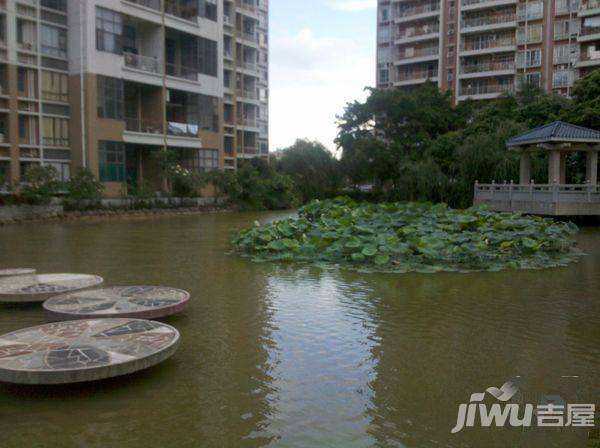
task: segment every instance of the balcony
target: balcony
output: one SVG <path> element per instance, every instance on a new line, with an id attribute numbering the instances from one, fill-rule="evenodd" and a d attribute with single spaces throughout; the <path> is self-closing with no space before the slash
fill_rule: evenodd
<path id="1" fill-rule="evenodd" d="M 512 61 L 493 61 L 475 64 L 464 64 L 461 68 L 460 76 L 464 78 L 470 78 L 490 76 L 496 76 L 514 74 L 515 70 L 515 63 L 513 59 Z"/>
<path id="2" fill-rule="evenodd" d="M 196 138 L 198 137 L 199 127 L 197 124 L 182 123 L 174 122 L 167 122 L 167 131 L 168 135 L 179 137 L 187 137 Z"/>
<path id="3" fill-rule="evenodd" d="M 137 117 L 125 117 L 125 128 L 127 131 L 140 133 L 151 134 L 163 134 L 162 126 L 162 122 L 158 120 L 141 119 Z"/>
<path id="4" fill-rule="evenodd" d="M 255 91 L 242 89 L 238 89 L 237 91 L 236 89 L 236 94 L 238 97 L 242 97 L 246 99 L 253 100 L 258 100 L 258 96 Z"/>
<path id="5" fill-rule="evenodd" d="M 519 2 L 516 0 L 462 0 L 461 5 L 461 11 L 470 11 L 483 9 L 488 8 L 494 8 L 500 6 L 515 5 Z"/>
<path id="6" fill-rule="evenodd" d="M 579 61 L 576 64 L 577 67 L 589 67 L 600 66 L 600 51 L 596 51 L 591 47 L 586 51 L 582 51 Z"/>
<path id="7" fill-rule="evenodd" d="M 151 9 L 159 11 L 163 11 L 162 10 L 161 0 L 125 0 L 131 3 L 132 3 Z"/>
<path id="8" fill-rule="evenodd" d="M 439 23 L 423 26 L 417 28 L 413 28 L 407 29 L 404 33 L 398 32 L 394 37 L 396 44 L 400 44 L 419 41 L 426 40 L 435 39 L 439 38 L 439 32 L 440 30 Z"/>
<path id="9" fill-rule="evenodd" d="M 128 52 L 123 52 L 125 66 L 130 68 L 147 72 L 159 74 L 163 72 L 162 64 L 157 57 L 147 56 L 137 54 Z"/>
<path id="10" fill-rule="evenodd" d="M 71 141 L 67 138 L 53 137 L 44 137 L 42 138 L 43 144 L 44 146 L 53 147 L 69 147 Z"/>
<path id="11" fill-rule="evenodd" d="M 241 126 L 253 128 L 257 128 L 258 126 L 257 120 L 254 118 L 238 118 L 238 126 Z"/>
<path id="12" fill-rule="evenodd" d="M 578 17 L 584 17 L 596 15 L 600 15 L 600 0 L 588 0 L 588 3 L 581 4 L 578 13 Z"/>
<path id="13" fill-rule="evenodd" d="M 440 3 L 438 2 L 436 3 L 430 3 L 413 7 L 408 8 L 398 11 L 398 16 L 393 20 L 397 23 L 400 23 L 423 19 L 436 16 L 440 14 Z"/>
<path id="14" fill-rule="evenodd" d="M 236 7 L 244 12 L 249 13 L 253 15 L 257 15 L 258 13 L 258 9 L 256 5 L 252 3 L 246 2 L 241 0 L 237 0 L 236 3 Z"/>
<path id="15" fill-rule="evenodd" d="M 250 42 L 254 44 L 258 44 L 258 35 L 256 32 L 252 32 L 248 31 L 238 30 L 238 34 L 237 37 L 246 41 Z"/>
<path id="16" fill-rule="evenodd" d="M 513 12 L 509 14 L 493 15 L 485 15 L 469 18 L 464 18 L 461 23 L 461 33 L 468 33 L 483 32 L 506 28 L 516 28 L 517 23 L 516 20 L 516 16 Z"/>
<path id="17" fill-rule="evenodd" d="M 600 26 L 597 27 L 582 27 L 579 35 L 577 39 L 579 43 L 580 42 L 585 42 L 597 40 L 600 40 Z"/>
<path id="18" fill-rule="evenodd" d="M 468 55 L 473 55 L 483 53 L 514 51 L 516 50 L 516 39 L 513 37 L 490 40 L 480 40 L 464 41 L 461 46 L 461 53 L 468 53 Z"/>
<path id="19" fill-rule="evenodd" d="M 237 61 L 236 65 L 238 66 L 236 67 L 246 70 L 256 72 L 258 71 L 258 66 L 256 62 L 242 61 Z"/>
<path id="20" fill-rule="evenodd" d="M 196 81 L 198 80 L 198 69 L 194 67 L 185 66 L 180 64 L 168 63 L 166 65 L 166 75 L 175 77 L 179 78 Z"/>
<path id="21" fill-rule="evenodd" d="M 429 47 L 417 48 L 412 51 L 403 51 L 399 52 L 398 56 L 394 62 L 395 65 L 405 65 L 438 59 L 439 55 L 439 45 Z"/>
<path id="22" fill-rule="evenodd" d="M 438 72 L 437 68 L 430 70 L 422 70 L 406 72 L 399 72 L 396 77 L 394 84 L 396 86 L 405 86 L 419 84 L 426 82 L 428 80 L 432 81 L 436 81 L 438 76 Z"/>
<path id="23" fill-rule="evenodd" d="M 494 98 L 503 94 L 515 92 L 515 88 L 513 83 L 509 84 L 483 84 L 465 87 L 460 88 L 460 99 L 465 99 L 472 96 L 475 99 L 489 99 Z"/>

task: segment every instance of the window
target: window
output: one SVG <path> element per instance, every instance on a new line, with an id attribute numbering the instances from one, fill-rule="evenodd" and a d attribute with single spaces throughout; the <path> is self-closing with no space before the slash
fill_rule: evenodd
<path id="1" fill-rule="evenodd" d="M 567 64 L 571 62 L 575 62 L 579 57 L 579 48 L 578 44 L 572 44 L 571 46 L 567 45 L 559 45 L 555 46 L 553 50 L 554 54 L 554 64 Z"/>
<path id="2" fill-rule="evenodd" d="M 69 146 L 69 122 L 67 119 L 51 117 L 43 117 L 43 144 L 49 146 L 62 146 L 66 147 Z"/>
<path id="3" fill-rule="evenodd" d="M 542 41 L 542 24 L 538 23 L 539 24 L 532 24 L 525 28 L 519 28 L 517 34 L 517 39 L 519 44 L 524 44 L 525 40 L 526 28 L 527 30 L 527 43 L 536 43 Z"/>
<path id="4" fill-rule="evenodd" d="M 54 168 L 56 172 L 56 180 L 63 182 L 70 180 L 70 163 L 60 162 L 45 162 L 44 165 L 46 166 L 50 166 Z"/>
<path id="5" fill-rule="evenodd" d="M 97 76 L 97 97 L 98 105 L 97 109 L 99 118 L 123 119 L 124 101 L 124 96 L 123 81 L 120 79 L 101 76 Z"/>
<path id="6" fill-rule="evenodd" d="M 568 87 L 572 85 L 574 80 L 573 73 L 569 70 L 562 70 L 553 72 L 553 88 L 564 88 Z"/>
<path id="7" fill-rule="evenodd" d="M 96 11 L 96 46 L 97 50 L 120 54 L 122 53 L 122 38 L 123 28 L 122 19 L 120 13 L 103 8 L 97 6 Z"/>
<path id="8" fill-rule="evenodd" d="M 99 141 L 99 179 L 103 182 L 126 182 L 125 150 L 125 146 L 122 142 L 103 141 Z"/>
<path id="9" fill-rule="evenodd" d="M 534 73 L 530 73 L 522 74 L 518 75 L 519 82 L 522 86 L 524 84 L 526 85 L 530 85 L 538 87 L 541 85 L 541 73 L 539 72 L 532 72 Z"/>
<path id="10" fill-rule="evenodd" d="M 65 74 L 54 72 L 42 71 L 42 95 L 43 99 L 51 101 L 61 101 L 66 102 L 68 99 L 68 76 Z"/>
<path id="11" fill-rule="evenodd" d="M 199 150 L 183 150 L 181 160 L 182 166 L 192 171 L 199 172 L 204 172 L 218 169 L 219 163 L 218 151 L 210 149 L 201 149 Z"/>
<path id="12" fill-rule="evenodd" d="M 528 67 L 537 67 L 541 65 L 541 49 L 537 48 L 538 49 L 533 49 L 525 51 L 520 51 L 517 55 L 517 65 L 519 68 Z"/>
<path id="13" fill-rule="evenodd" d="M 389 70 L 386 68 L 384 68 L 379 70 L 379 82 L 383 84 L 385 84 L 389 82 Z"/>
<path id="14" fill-rule="evenodd" d="M 387 63 L 391 62 L 391 50 L 389 46 L 382 46 L 384 47 L 379 47 L 377 57 L 378 55 L 378 63 Z"/>
<path id="15" fill-rule="evenodd" d="M 41 52 L 45 55 L 65 59 L 67 56 L 67 33 L 65 29 L 59 28 L 43 24 L 41 26 Z"/>
<path id="16" fill-rule="evenodd" d="M 579 20 L 568 21 L 570 20 L 562 20 L 554 22 L 554 39 L 558 40 L 561 39 L 568 39 L 570 34 L 573 35 L 577 34 L 579 31 Z"/>
<path id="17" fill-rule="evenodd" d="M 67 0 L 42 0 L 41 3 L 42 7 L 53 9 L 60 11 L 66 12 L 67 10 Z"/>
<path id="18" fill-rule="evenodd" d="M 218 108 L 218 102 L 217 98 L 200 94 L 199 95 L 199 105 L 198 109 L 199 121 L 199 125 L 200 129 L 218 132 L 219 125 Z"/>
<path id="19" fill-rule="evenodd" d="M 200 16 L 213 21 L 217 21 L 217 4 L 216 0 L 199 0 L 199 14 Z"/>
<path id="20" fill-rule="evenodd" d="M 385 22 L 389 21 L 389 9 L 386 7 L 381 7 L 381 15 L 380 13 L 381 22 Z"/>
<path id="21" fill-rule="evenodd" d="M 212 76 L 217 76 L 217 70 L 218 66 L 217 59 L 217 42 L 203 38 L 198 38 L 198 53 L 199 73 L 201 73 Z"/>

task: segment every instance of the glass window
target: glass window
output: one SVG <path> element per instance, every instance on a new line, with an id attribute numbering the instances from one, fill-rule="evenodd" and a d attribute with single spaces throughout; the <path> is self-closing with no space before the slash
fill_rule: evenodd
<path id="1" fill-rule="evenodd" d="M 205 95 L 199 94 L 199 125 L 200 129 L 218 132 L 219 123 L 218 110 L 218 102 L 217 98 Z"/>
<path id="2" fill-rule="evenodd" d="M 199 0 L 199 15 L 207 19 L 215 21 L 217 20 L 217 0 Z"/>
<path id="3" fill-rule="evenodd" d="M 125 146 L 122 142 L 104 141 L 99 141 L 99 179 L 103 182 L 126 182 L 126 177 L 125 150 Z"/>
<path id="4" fill-rule="evenodd" d="M 120 79 L 101 76 L 97 76 L 97 106 L 98 116 L 102 118 L 123 119 L 124 101 L 124 96 L 123 81 Z"/>
<path id="5" fill-rule="evenodd" d="M 67 58 L 67 31 L 64 29 L 48 25 L 42 24 L 41 29 L 41 52 L 45 55 L 60 58 Z"/>
<path id="6" fill-rule="evenodd" d="M 219 165 L 219 158 L 217 150 L 209 149 L 202 149 L 198 150 L 186 150 L 182 151 L 181 163 L 183 167 L 196 172 L 204 172 L 218 169 Z"/>
<path id="7" fill-rule="evenodd" d="M 217 43 L 218 42 L 203 38 L 199 38 L 198 58 L 199 66 L 199 73 L 201 73 L 212 76 L 217 76 L 217 70 L 218 66 L 217 59 Z"/>
<path id="8" fill-rule="evenodd" d="M 68 101 L 68 76 L 65 74 L 54 72 L 42 71 L 42 95 L 43 99 L 51 101 Z"/>
<path id="9" fill-rule="evenodd" d="M 69 146 L 69 121 L 65 119 L 53 117 L 43 117 L 43 144 L 49 146 L 58 146 L 65 147 Z"/>
<path id="10" fill-rule="evenodd" d="M 123 27 L 121 14 L 104 8 L 98 7 L 96 9 L 96 46 L 99 51 L 104 51 L 118 54 L 122 54 L 122 39 Z"/>
<path id="11" fill-rule="evenodd" d="M 67 8 L 66 4 L 67 0 L 42 0 L 41 3 L 42 7 L 53 9 L 60 11 L 66 12 Z"/>

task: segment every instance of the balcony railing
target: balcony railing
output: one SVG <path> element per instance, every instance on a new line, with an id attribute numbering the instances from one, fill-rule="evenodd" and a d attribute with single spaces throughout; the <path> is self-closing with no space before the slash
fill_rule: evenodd
<path id="1" fill-rule="evenodd" d="M 157 120 L 153 120 L 143 119 L 135 117 L 125 117 L 126 130 L 128 131 L 151 134 L 163 134 L 162 122 Z"/>
<path id="2" fill-rule="evenodd" d="M 396 78 L 396 82 L 400 82 L 417 80 L 434 78 L 438 76 L 438 70 L 425 70 L 421 71 L 414 71 L 406 73 L 402 72 L 398 73 Z"/>
<path id="3" fill-rule="evenodd" d="M 596 26 L 598 27 L 582 27 L 580 34 L 581 36 L 585 36 L 597 34 L 600 34 L 600 26 Z"/>
<path id="4" fill-rule="evenodd" d="M 166 74 L 170 76 L 191 80 L 197 81 L 198 77 L 199 69 L 194 67 L 185 66 L 178 64 L 166 63 Z"/>
<path id="5" fill-rule="evenodd" d="M 583 3 L 579 6 L 581 11 L 585 11 L 600 8 L 600 0 L 588 0 L 587 3 Z"/>
<path id="6" fill-rule="evenodd" d="M 435 56 L 439 55 L 439 46 L 433 46 L 435 47 L 416 48 L 412 53 L 402 52 L 398 54 L 399 59 L 409 59 L 422 57 L 429 56 Z"/>
<path id="7" fill-rule="evenodd" d="M 241 97 L 254 100 L 258 98 L 258 97 L 255 91 L 249 90 L 245 90 L 241 89 L 243 90 L 237 90 L 236 93 L 238 97 Z"/>
<path id="8" fill-rule="evenodd" d="M 484 85 L 479 85 L 467 87 L 462 87 L 460 91 L 460 95 L 464 96 L 468 96 L 488 94 L 492 94 L 513 93 L 515 89 L 513 84 L 482 84 Z"/>
<path id="9" fill-rule="evenodd" d="M 162 65 L 159 59 L 155 57 L 150 56 L 146 56 L 128 52 L 123 53 L 124 58 L 125 66 L 131 68 L 153 73 L 162 73 Z"/>
<path id="10" fill-rule="evenodd" d="M 19 50 L 30 51 L 37 51 L 37 45 L 36 43 L 28 42 L 17 42 L 17 47 Z"/>
<path id="11" fill-rule="evenodd" d="M 246 40 L 257 43 L 258 41 L 258 37 L 257 33 L 253 32 L 238 30 L 238 37 L 240 37 Z"/>
<path id="12" fill-rule="evenodd" d="M 467 28 L 499 24 L 515 22 L 516 20 L 516 14 L 504 14 L 502 15 L 489 15 L 470 18 L 466 18 L 462 20 L 462 27 Z"/>
<path id="13" fill-rule="evenodd" d="M 255 62 L 237 61 L 237 66 L 247 70 L 257 70 L 257 63 Z"/>
<path id="14" fill-rule="evenodd" d="M 68 138 L 54 137 L 43 137 L 42 139 L 44 146 L 63 147 L 69 147 L 70 141 Z"/>
<path id="15" fill-rule="evenodd" d="M 238 118 L 238 123 L 243 126 L 250 127 L 258 127 L 257 122 L 255 118 Z"/>
<path id="16" fill-rule="evenodd" d="M 174 122 L 169 121 L 167 125 L 167 133 L 172 136 L 189 137 L 198 137 L 199 126 L 197 124 L 193 124 Z"/>
<path id="17" fill-rule="evenodd" d="M 435 3 L 431 3 L 422 5 L 399 10 L 399 16 L 400 18 L 413 16 L 430 12 L 440 12 L 440 6 L 439 2 Z"/>
<path id="18" fill-rule="evenodd" d="M 403 33 L 396 33 L 395 39 L 403 39 L 421 36 L 436 33 L 438 33 L 440 29 L 439 24 L 434 24 L 436 25 L 425 26 L 417 28 L 414 28 Z"/>
<path id="19" fill-rule="evenodd" d="M 503 47 L 516 46 L 516 40 L 513 36 L 513 38 L 505 38 L 494 40 L 484 40 L 466 41 L 462 44 L 461 49 L 463 51 L 473 51 Z"/>
<path id="20" fill-rule="evenodd" d="M 464 74 L 487 72 L 509 70 L 515 70 L 515 61 L 495 61 L 491 62 L 476 64 L 466 64 L 462 66 L 461 72 Z"/>
<path id="21" fill-rule="evenodd" d="M 197 3 L 188 5 L 184 4 L 182 5 L 179 0 L 165 0 L 164 5 L 164 10 L 166 14 L 169 14 L 186 20 L 195 21 L 199 14 L 197 7 Z"/>
<path id="22" fill-rule="evenodd" d="M 244 2 L 240 0 L 236 1 L 236 6 L 241 9 L 252 13 L 256 13 L 257 9 L 256 5 Z"/>
<path id="23" fill-rule="evenodd" d="M 161 0 L 126 0 L 132 3 L 133 3 L 152 9 L 160 11 L 162 11 L 162 9 Z"/>

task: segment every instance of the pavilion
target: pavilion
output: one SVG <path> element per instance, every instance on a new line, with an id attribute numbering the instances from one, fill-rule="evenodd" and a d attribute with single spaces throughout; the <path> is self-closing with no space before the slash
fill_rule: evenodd
<path id="1" fill-rule="evenodd" d="M 600 132 L 568 123 L 557 121 L 513 137 L 506 142 L 508 149 L 520 153 L 520 177 L 519 184 L 509 183 L 475 184 L 474 204 L 487 204 L 491 209 L 499 211 L 519 211 L 527 213 L 552 216 L 600 216 L 600 190 L 598 184 L 598 154 L 600 150 Z M 569 152 L 584 152 L 586 156 L 586 175 L 584 184 L 566 184 L 566 159 Z M 531 177 L 531 156 L 532 152 L 544 152 L 548 154 L 548 184 L 536 184 Z"/>

